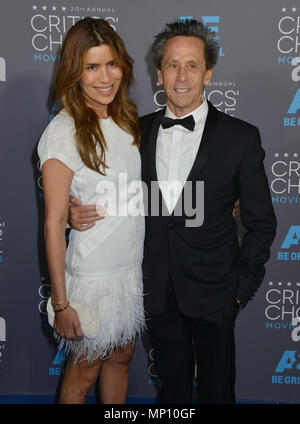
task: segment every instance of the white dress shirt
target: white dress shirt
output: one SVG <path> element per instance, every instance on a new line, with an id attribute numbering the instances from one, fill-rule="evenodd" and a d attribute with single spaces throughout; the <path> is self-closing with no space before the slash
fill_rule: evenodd
<path id="1" fill-rule="evenodd" d="M 160 126 L 158 134 L 156 152 L 156 168 L 159 185 L 161 191 L 166 205 L 170 213 L 173 211 L 195 160 L 200 144 L 208 111 L 208 105 L 205 99 L 200 106 L 192 112 L 182 117 L 193 115 L 195 122 L 195 127 L 193 132 L 179 125 L 164 129 Z M 165 116 L 173 119 L 177 118 L 167 106 Z"/>

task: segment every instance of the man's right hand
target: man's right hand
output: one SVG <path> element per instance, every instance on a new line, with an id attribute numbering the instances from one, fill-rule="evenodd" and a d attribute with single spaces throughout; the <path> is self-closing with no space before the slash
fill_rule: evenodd
<path id="1" fill-rule="evenodd" d="M 70 195 L 69 204 L 68 217 L 68 221 L 71 227 L 79 231 L 85 231 L 93 227 L 96 221 L 103 219 L 105 216 L 105 210 L 97 205 L 81 205 L 80 200 Z"/>

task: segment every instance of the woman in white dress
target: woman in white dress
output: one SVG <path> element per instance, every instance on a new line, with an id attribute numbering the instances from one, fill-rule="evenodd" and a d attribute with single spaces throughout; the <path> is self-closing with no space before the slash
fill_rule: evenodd
<path id="1" fill-rule="evenodd" d="M 62 48 L 60 61 L 54 87 L 55 100 L 60 101 L 61 109 L 45 130 L 39 142 L 38 149 L 42 170 L 45 204 L 45 241 L 51 285 L 51 301 L 55 312 L 54 329 L 60 341 L 60 348 L 69 348 L 70 354 L 60 392 L 59 403 L 84 403 L 89 390 L 100 374 L 100 393 L 102 403 L 125 403 L 127 391 L 129 363 L 133 353 L 135 338 L 144 330 L 144 317 L 141 267 L 144 236 L 144 217 L 125 214 L 123 208 L 131 202 L 133 194 L 127 194 L 127 185 L 140 180 L 139 134 L 137 108 L 126 94 L 133 81 L 132 62 L 121 39 L 105 20 L 85 18 L 74 25 L 67 33 Z M 66 251 L 65 232 L 70 194 L 78 198 L 84 204 L 108 205 L 108 213 L 87 232 L 71 230 L 69 244 Z M 77 311 L 69 305 L 73 302 L 85 305 L 97 311 L 101 328 L 96 337 L 90 338 L 83 333 Z M 123 214 L 118 209 L 120 205 L 115 198 L 116 192 L 122 199 Z"/>

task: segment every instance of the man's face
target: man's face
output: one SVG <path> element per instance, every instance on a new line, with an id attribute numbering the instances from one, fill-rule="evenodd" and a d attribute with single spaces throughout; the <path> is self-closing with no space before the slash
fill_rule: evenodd
<path id="1" fill-rule="evenodd" d="M 161 65 L 161 70 L 157 69 L 159 83 L 163 85 L 167 98 L 167 105 L 175 116 L 180 117 L 190 113 L 202 104 L 203 85 L 208 85 L 212 76 L 212 69 L 207 70 L 204 55 L 204 45 L 203 41 L 195 37 L 189 36 L 176 36 L 167 41 Z"/>

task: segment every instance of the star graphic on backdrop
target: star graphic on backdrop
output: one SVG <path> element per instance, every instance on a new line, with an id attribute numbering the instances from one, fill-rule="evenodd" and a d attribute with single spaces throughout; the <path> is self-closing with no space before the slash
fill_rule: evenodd
<path id="1" fill-rule="evenodd" d="M 273 282 L 269 282 L 269 285 L 272 286 L 273 284 Z"/>
<path id="2" fill-rule="evenodd" d="M 300 286 L 300 282 L 297 282 L 296 285 L 299 286 Z"/>
<path id="3" fill-rule="evenodd" d="M 286 153 L 285 152 L 284 157 L 288 157 L 289 155 L 290 154 Z"/>
<path id="4" fill-rule="evenodd" d="M 298 153 L 294 153 L 293 155 L 294 157 L 298 157 Z"/>
<path id="5" fill-rule="evenodd" d="M 292 9 L 293 12 L 296 12 L 297 8 L 294 6 Z"/>
<path id="6" fill-rule="evenodd" d="M 288 281 L 287 286 L 291 286 L 292 284 L 293 283 L 289 282 Z"/>
<path id="7" fill-rule="evenodd" d="M 276 154 L 273 156 L 278 157 L 279 157 L 279 154 L 278 153 L 274 153 Z"/>
<path id="8" fill-rule="evenodd" d="M 283 9 L 282 7 L 282 12 L 286 12 L 287 9 L 284 7 Z"/>
<path id="9" fill-rule="evenodd" d="M 33 10 L 36 10 L 38 8 L 36 7 L 38 6 L 34 5 L 32 6 Z"/>
<path id="10" fill-rule="evenodd" d="M 66 7 L 64 5 L 62 8 L 63 11 L 66 11 Z"/>
<path id="11" fill-rule="evenodd" d="M 43 11 L 44 10 L 47 10 L 47 6 L 42 6 Z"/>
<path id="12" fill-rule="evenodd" d="M 56 6 L 52 6 L 52 10 L 55 11 L 56 11 L 57 7 Z"/>
<path id="13" fill-rule="evenodd" d="M 282 286 L 282 282 L 278 282 L 278 286 Z"/>

